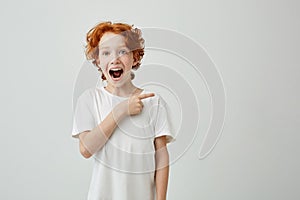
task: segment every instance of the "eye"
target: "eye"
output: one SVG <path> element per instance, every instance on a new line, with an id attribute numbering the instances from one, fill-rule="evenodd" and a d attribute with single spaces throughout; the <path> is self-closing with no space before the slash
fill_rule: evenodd
<path id="1" fill-rule="evenodd" d="M 126 49 L 121 49 L 119 52 L 120 55 L 123 55 L 128 53 L 128 50 Z"/>
<path id="2" fill-rule="evenodd" d="M 101 55 L 106 56 L 110 55 L 110 52 L 108 51 L 103 51 L 101 54 Z"/>

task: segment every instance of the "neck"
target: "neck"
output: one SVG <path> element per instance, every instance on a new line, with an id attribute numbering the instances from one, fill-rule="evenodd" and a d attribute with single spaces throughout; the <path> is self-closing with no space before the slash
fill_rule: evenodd
<path id="1" fill-rule="evenodd" d="M 106 90 L 113 94 L 118 96 L 127 97 L 137 92 L 138 88 L 136 86 L 132 85 L 134 84 L 130 81 L 126 83 L 121 85 L 122 86 L 118 86 L 108 83 L 107 87 L 106 85 Z"/>

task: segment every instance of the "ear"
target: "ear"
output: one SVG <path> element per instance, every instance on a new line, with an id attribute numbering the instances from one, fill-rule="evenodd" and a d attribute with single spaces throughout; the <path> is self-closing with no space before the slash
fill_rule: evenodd
<path id="1" fill-rule="evenodd" d="M 136 65 L 137 63 L 138 65 L 138 61 L 134 61 L 132 67 Z"/>
<path id="2" fill-rule="evenodd" d="M 94 61 L 97 66 L 98 68 L 100 64 L 100 59 L 98 58 L 97 57 Z"/>
<path id="3" fill-rule="evenodd" d="M 133 60 L 132 69 L 134 65 L 135 66 L 137 63 L 138 65 L 138 62 L 136 58 L 135 59 L 135 55 L 136 54 L 132 53 Z"/>

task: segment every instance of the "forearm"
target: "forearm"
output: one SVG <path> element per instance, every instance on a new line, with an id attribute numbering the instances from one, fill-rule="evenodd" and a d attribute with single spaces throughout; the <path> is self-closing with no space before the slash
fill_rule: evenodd
<path id="1" fill-rule="evenodd" d="M 156 186 L 156 194 L 157 200 L 166 200 L 167 188 L 168 184 L 169 172 L 169 157 L 168 152 L 166 147 L 162 147 L 164 148 L 161 148 L 157 151 L 155 156 L 156 162 L 155 182 Z"/>
<path id="2" fill-rule="evenodd" d="M 84 157 L 88 158 L 104 146 L 104 145 L 108 140 L 114 131 L 117 126 L 117 125 L 126 115 L 124 111 L 119 107 L 122 105 L 118 105 L 112 110 L 102 122 L 93 129 L 91 131 L 82 133 L 79 136 L 82 147 L 80 148 L 83 149 L 82 153 Z"/>
<path id="3" fill-rule="evenodd" d="M 129 115 L 135 115 L 139 114 L 142 110 L 143 106 L 142 99 L 148 98 L 154 96 L 154 93 L 150 93 L 146 94 L 136 95 L 131 96 L 128 100 L 125 100 L 118 104 L 99 125 L 94 128 L 93 130 L 84 132 L 79 135 L 80 141 L 80 151 L 82 155 L 86 158 L 88 158 L 100 149 L 101 149 L 113 133 L 119 122 L 125 117 Z"/>

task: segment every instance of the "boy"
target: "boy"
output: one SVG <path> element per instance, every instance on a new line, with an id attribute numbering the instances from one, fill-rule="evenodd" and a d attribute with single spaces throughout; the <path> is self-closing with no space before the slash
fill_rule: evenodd
<path id="1" fill-rule="evenodd" d="M 168 123 L 164 100 L 158 95 L 135 86 L 132 82 L 134 75 L 132 71 L 139 68 L 144 52 L 144 42 L 140 30 L 128 24 L 105 22 L 97 25 L 87 33 L 86 57 L 91 60 L 102 74 L 102 79 L 108 81 L 106 86 L 88 89 L 79 97 L 74 115 L 72 136 L 79 139 L 80 153 L 86 158 L 93 156 L 95 160 L 93 173 L 88 196 L 88 200 L 166 200 L 169 169 L 169 157 L 166 144 L 173 140 Z"/>

